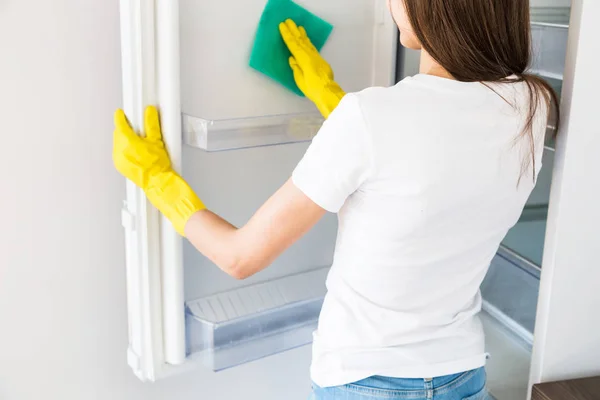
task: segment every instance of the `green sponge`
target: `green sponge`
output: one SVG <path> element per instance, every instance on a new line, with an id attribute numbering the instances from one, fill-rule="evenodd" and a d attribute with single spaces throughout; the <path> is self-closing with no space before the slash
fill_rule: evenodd
<path id="1" fill-rule="evenodd" d="M 259 23 L 249 63 L 250 67 L 268 76 L 299 95 L 304 96 L 294 81 L 293 73 L 289 65 L 289 59 L 291 55 L 279 32 L 279 24 L 287 19 L 291 19 L 299 26 L 303 26 L 315 47 L 320 50 L 327 40 L 333 28 L 331 24 L 327 22 L 290 0 L 268 0 Z"/>

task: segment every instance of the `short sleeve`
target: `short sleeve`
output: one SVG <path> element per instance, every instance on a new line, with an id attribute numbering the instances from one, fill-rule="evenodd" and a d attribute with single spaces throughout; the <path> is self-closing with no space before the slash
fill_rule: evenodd
<path id="1" fill-rule="evenodd" d="M 341 101 L 338 106 L 325 122 L 309 147 L 306 153 L 294 171 L 292 177 L 293 183 L 307 196 L 322 208 L 333 213 L 337 213 L 350 195 L 356 191 L 369 177 L 373 169 L 372 145 L 364 121 L 357 96 L 349 93 Z"/>

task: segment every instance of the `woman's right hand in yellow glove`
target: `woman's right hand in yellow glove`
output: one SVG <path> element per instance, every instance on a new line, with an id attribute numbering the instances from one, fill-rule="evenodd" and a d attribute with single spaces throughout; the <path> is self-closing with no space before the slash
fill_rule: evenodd
<path id="1" fill-rule="evenodd" d="M 341 88 L 334 80 L 334 75 L 331 67 L 321 56 L 308 37 L 304 28 L 296 25 L 294 21 L 289 19 L 279 25 L 281 35 L 292 55 L 289 62 L 294 74 L 295 81 L 301 91 L 314 103 L 325 118 L 336 108 L 345 93 Z"/>
<path id="2" fill-rule="evenodd" d="M 117 110 L 114 117 L 115 128 L 113 139 L 113 159 L 116 169 L 124 176 L 144 190 L 151 203 L 166 217 L 170 220 L 177 232 L 183 235 L 185 226 L 192 215 L 206 207 L 184 180 L 172 169 L 171 162 L 162 139 L 158 112 L 155 107 L 151 106 L 145 110 L 144 127 L 146 137 L 140 137 L 134 132 L 122 110 Z"/>

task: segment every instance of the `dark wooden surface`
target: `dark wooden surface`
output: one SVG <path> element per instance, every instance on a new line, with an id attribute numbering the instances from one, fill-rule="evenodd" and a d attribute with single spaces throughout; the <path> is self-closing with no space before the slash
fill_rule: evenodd
<path id="1" fill-rule="evenodd" d="M 532 400 L 600 400 L 600 377 L 592 377 L 594 378 L 589 378 L 556 382 L 538 384 L 533 386 Z"/>

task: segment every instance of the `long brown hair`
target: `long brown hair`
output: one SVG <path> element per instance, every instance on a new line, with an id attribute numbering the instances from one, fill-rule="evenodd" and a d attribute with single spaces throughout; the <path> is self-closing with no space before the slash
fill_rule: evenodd
<path id="1" fill-rule="evenodd" d="M 529 0 L 395 0 L 403 1 L 412 28 L 423 49 L 458 81 L 471 82 L 494 82 L 503 83 L 526 82 L 529 92 L 528 114 L 520 137 L 527 136 L 530 143 L 531 157 L 527 157 L 522 164 L 521 175 L 532 165 L 535 181 L 535 155 L 533 126 L 540 100 L 544 100 L 547 107 L 548 115 L 554 117 L 555 136 L 560 122 L 559 102 L 557 94 L 546 81 L 527 72 L 532 56 Z M 507 79 L 514 75 L 517 79 Z"/>

